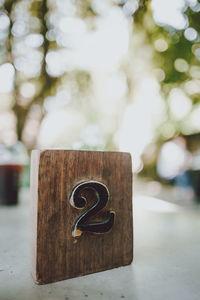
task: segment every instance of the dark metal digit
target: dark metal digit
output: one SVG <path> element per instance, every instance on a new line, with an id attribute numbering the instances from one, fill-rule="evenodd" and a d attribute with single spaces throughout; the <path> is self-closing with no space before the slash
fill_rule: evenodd
<path id="1" fill-rule="evenodd" d="M 74 186 L 71 192 L 70 197 L 70 204 L 74 207 L 78 209 L 83 209 L 86 205 L 86 198 L 81 195 L 82 191 L 86 189 L 90 189 L 94 190 L 96 199 L 92 205 L 88 208 L 82 211 L 80 215 L 75 218 L 72 228 L 72 236 L 75 237 L 80 236 L 84 231 L 98 233 L 104 233 L 108 231 L 112 228 L 114 221 L 114 217 L 115 213 L 112 211 L 107 211 L 107 218 L 100 222 L 87 223 L 88 219 L 99 212 L 99 211 L 105 207 L 108 201 L 109 197 L 109 191 L 105 185 L 97 181 L 83 181 Z"/>

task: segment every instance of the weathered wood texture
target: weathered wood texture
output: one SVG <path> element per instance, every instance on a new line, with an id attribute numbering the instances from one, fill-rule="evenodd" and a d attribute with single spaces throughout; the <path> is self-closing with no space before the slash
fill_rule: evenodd
<path id="1" fill-rule="evenodd" d="M 31 166 L 32 238 L 31 246 L 32 250 L 32 273 L 36 282 L 43 284 L 105 270 L 130 264 L 133 257 L 133 234 L 132 211 L 132 176 L 131 157 L 129 153 L 113 152 L 85 151 L 59 150 L 47 150 L 43 151 L 35 150 L 32 153 Z M 104 215 L 104 211 L 111 210 L 115 212 L 115 219 L 114 224 L 109 232 L 101 234 L 97 234 L 85 232 L 78 238 L 72 237 L 72 224 L 81 211 L 71 206 L 69 201 L 70 193 L 74 185 L 84 180 L 96 180 L 106 185 L 110 193 L 110 199 L 100 215 L 99 219 Z"/>

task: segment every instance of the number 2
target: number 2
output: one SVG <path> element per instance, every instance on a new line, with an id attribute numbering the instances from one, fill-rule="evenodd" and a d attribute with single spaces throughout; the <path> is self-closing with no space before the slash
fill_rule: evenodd
<path id="1" fill-rule="evenodd" d="M 89 189 L 93 190 L 96 198 L 93 204 L 89 207 L 83 210 L 79 216 L 77 216 L 73 223 L 72 230 L 72 236 L 75 237 L 81 236 L 84 231 L 96 233 L 103 233 L 107 232 L 113 227 L 115 214 L 113 211 L 107 211 L 107 217 L 103 220 L 99 222 L 87 223 L 88 219 L 96 214 L 105 207 L 108 201 L 109 197 L 109 192 L 106 186 L 100 182 L 90 180 L 92 181 L 84 181 L 79 183 L 74 186 L 71 192 L 70 197 L 70 203 L 74 208 L 81 209 L 85 208 L 87 202 L 85 197 L 81 194 L 84 190 Z"/>

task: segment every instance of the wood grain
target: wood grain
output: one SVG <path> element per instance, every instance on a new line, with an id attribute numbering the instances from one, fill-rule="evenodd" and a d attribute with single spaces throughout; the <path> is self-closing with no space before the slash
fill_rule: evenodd
<path id="1" fill-rule="evenodd" d="M 31 249 L 32 247 L 32 271 L 33 277 L 37 283 L 47 283 L 109 269 L 130 264 L 133 258 L 133 233 L 132 210 L 132 176 L 131 157 L 129 153 L 115 152 L 85 151 L 59 150 L 44 150 L 46 151 L 32 150 L 31 168 L 32 236 Z M 97 234 L 85 232 L 78 238 L 73 238 L 71 231 L 74 220 L 81 212 L 70 205 L 69 199 L 71 191 L 74 185 L 84 180 L 96 180 L 106 185 L 110 193 L 110 198 L 104 210 L 111 210 L 115 212 L 115 221 L 113 227 L 109 232 L 101 234 Z"/>

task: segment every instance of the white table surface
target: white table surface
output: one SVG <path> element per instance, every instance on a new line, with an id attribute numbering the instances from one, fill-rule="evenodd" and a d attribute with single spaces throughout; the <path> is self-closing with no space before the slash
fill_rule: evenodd
<path id="1" fill-rule="evenodd" d="M 46 285 L 36 285 L 33 281 L 30 273 L 29 254 L 29 199 L 27 192 L 23 192 L 21 204 L 16 207 L 0 207 L 0 300 L 31 300 L 35 299 L 44 300 L 76 300 L 80 299 L 103 300 L 131 299 L 140 300 L 200 300 L 200 210 L 197 206 L 184 208 L 159 200 L 145 196 L 134 196 L 134 212 L 135 258 L 132 265 L 90 275 Z"/>

